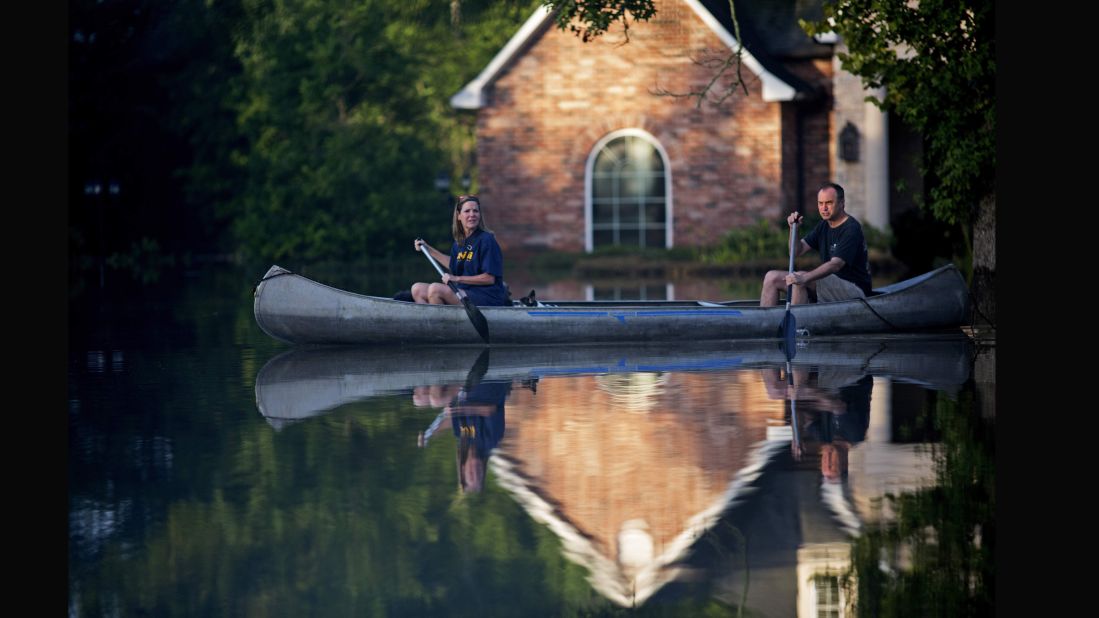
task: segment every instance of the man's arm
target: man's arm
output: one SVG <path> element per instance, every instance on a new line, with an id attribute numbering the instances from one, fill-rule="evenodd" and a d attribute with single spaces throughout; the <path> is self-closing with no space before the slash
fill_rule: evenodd
<path id="1" fill-rule="evenodd" d="M 811 247 L 806 243 L 804 239 L 799 239 L 798 244 L 797 251 L 795 257 L 799 257 L 805 253 L 811 250 Z"/>
<path id="2" fill-rule="evenodd" d="M 841 270 L 846 262 L 841 258 L 833 256 L 829 261 L 824 263 L 812 270 L 797 278 L 796 282 L 803 285 L 810 282 L 820 279 L 837 272 Z"/>

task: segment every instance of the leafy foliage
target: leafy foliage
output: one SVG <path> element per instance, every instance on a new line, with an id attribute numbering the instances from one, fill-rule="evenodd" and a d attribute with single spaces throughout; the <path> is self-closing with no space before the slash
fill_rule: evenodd
<path id="1" fill-rule="evenodd" d="M 245 256 L 267 260 L 359 261 L 364 257 L 391 256 L 406 249 L 407 239 L 418 236 L 447 238 L 449 207 L 433 186 L 440 169 L 458 175 L 472 172 L 473 123 L 449 107 L 449 98 L 497 51 L 524 16 L 530 3 L 463 2 L 464 19 L 451 12 L 452 4 L 427 0 L 405 3 L 387 1 L 295 0 L 275 4 L 257 3 L 249 8 L 246 30 L 237 35 L 236 54 L 243 67 L 236 100 L 238 121 L 245 144 L 235 152 L 237 164 L 244 170 L 246 185 L 236 198 L 235 232 Z"/>
<path id="2" fill-rule="evenodd" d="M 588 42 L 603 34 L 612 23 L 621 22 L 624 34 L 628 39 L 629 23 L 629 16 L 638 21 L 646 21 L 656 13 L 653 0 L 542 0 L 542 4 L 558 11 L 554 17 L 557 27 L 563 30 L 567 29 L 580 37 L 583 42 Z"/>
<path id="3" fill-rule="evenodd" d="M 289 2 L 251 7 L 247 30 L 238 37 L 235 51 L 243 67 L 235 109 L 246 144 L 235 153 L 238 165 L 245 170 L 246 186 L 237 198 L 236 233 L 246 253 L 277 261 L 292 258 L 309 261 L 329 256 L 348 260 L 364 252 L 382 254 L 394 252 L 397 239 L 390 232 L 428 223 L 424 204 L 438 204 L 429 184 L 442 159 L 430 146 L 430 109 L 413 87 L 418 81 L 410 68 L 419 62 L 406 41 L 410 29 L 401 25 L 403 8 L 387 3 Z"/>

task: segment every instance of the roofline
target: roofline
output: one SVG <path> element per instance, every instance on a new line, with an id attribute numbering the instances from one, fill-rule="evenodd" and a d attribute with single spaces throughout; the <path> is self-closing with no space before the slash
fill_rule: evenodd
<path id="1" fill-rule="evenodd" d="M 742 62 L 762 81 L 762 99 L 767 102 L 795 100 L 797 93 L 797 89 L 768 71 L 747 49 L 742 48 Z M 732 50 L 736 50 L 739 45 L 734 36 L 718 21 L 716 17 L 697 0 L 683 0 L 687 5 L 691 7 L 705 24 Z"/>
<path id="2" fill-rule="evenodd" d="M 541 4 L 479 74 L 450 99 L 451 106 L 458 109 L 479 109 L 485 105 L 485 90 L 526 45 L 552 17 L 553 11 Z M 742 51 L 742 62 L 763 82 L 762 99 L 767 102 L 795 100 L 798 93 L 795 87 L 767 70 L 745 47 Z M 735 50 L 739 46 L 734 36 L 697 0 L 683 0 L 730 50 Z"/>
<path id="3" fill-rule="evenodd" d="M 544 5 L 540 5 L 534 12 L 481 72 L 458 92 L 449 99 L 452 107 L 460 109 L 478 109 L 484 105 L 484 90 L 497 76 L 512 59 L 552 16 L 552 11 Z"/>

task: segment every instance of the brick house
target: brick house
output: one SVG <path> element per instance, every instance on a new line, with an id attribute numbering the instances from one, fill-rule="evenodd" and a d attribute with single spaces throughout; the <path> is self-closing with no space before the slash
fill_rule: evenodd
<path id="1" fill-rule="evenodd" d="M 828 179 L 839 181 L 847 191 L 848 211 L 865 224 L 885 228 L 890 214 L 888 125 L 884 114 L 867 102 L 859 79 L 839 69 L 835 39 L 813 40 L 798 27 L 797 18 L 819 19 L 819 2 L 736 0 L 736 11 L 744 46 L 742 77 L 748 91 L 738 90 L 719 105 L 657 92 L 680 94 L 701 90 L 718 72 L 706 59 L 723 59 L 737 46 L 728 0 L 656 0 L 657 15 L 648 22 L 631 23 L 627 41 L 619 25 L 589 44 L 555 26 L 551 12 L 540 6 L 481 72 L 450 99 L 452 107 L 476 112 L 478 182 L 489 225 L 511 255 L 547 250 L 586 251 L 609 245 L 652 247 L 699 246 L 715 243 L 732 228 L 751 225 L 761 219 L 778 222 L 791 209 L 814 212 L 816 185 Z M 720 94 L 731 81 L 730 70 L 713 91 Z"/>

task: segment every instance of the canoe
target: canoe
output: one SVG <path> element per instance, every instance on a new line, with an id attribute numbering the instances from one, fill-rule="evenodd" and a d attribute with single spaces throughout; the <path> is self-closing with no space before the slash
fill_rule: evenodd
<path id="1" fill-rule="evenodd" d="M 610 343 L 778 338 L 786 306 L 760 307 L 757 299 L 719 302 L 685 300 L 681 301 L 545 301 L 536 306 L 478 307 L 488 323 L 490 345 Z M 486 345 L 462 306 L 417 304 L 340 290 L 296 274 L 274 264 L 256 286 L 254 293 L 254 314 L 259 327 L 271 337 L 293 344 L 393 344 Z M 802 337 L 957 330 L 969 317 L 969 292 L 964 278 L 954 265 L 946 265 L 933 271 L 874 290 L 869 298 L 792 306 L 799 333 Z"/>
<path id="2" fill-rule="evenodd" d="M 444 384 L 462 384 L 473 378 L 482 381 L 509 381 L 515 384 L 534 384 L 546 377 L 646 372 L 696 372 L 785 366 L 786 358 L 780 341 L 737 340 L 673 344 L 520 346 L 486 348 L 462 347 L 444 351 L 424 346 L 389 348 L 373 346 L 298 346 L 273 357 L 256 373 L 255 396 L 259 413 L 276 428 L 367 399 L 411 392 L 415 387 Z M 899 335 L 852 338 L 816 338 L 801 343 L 791 365 L 833 369 L 857 379 L 868 374 L 954 393 L 969 379 L 973 350 L 972 340 L 961 333 L 953 335 Z"/>

